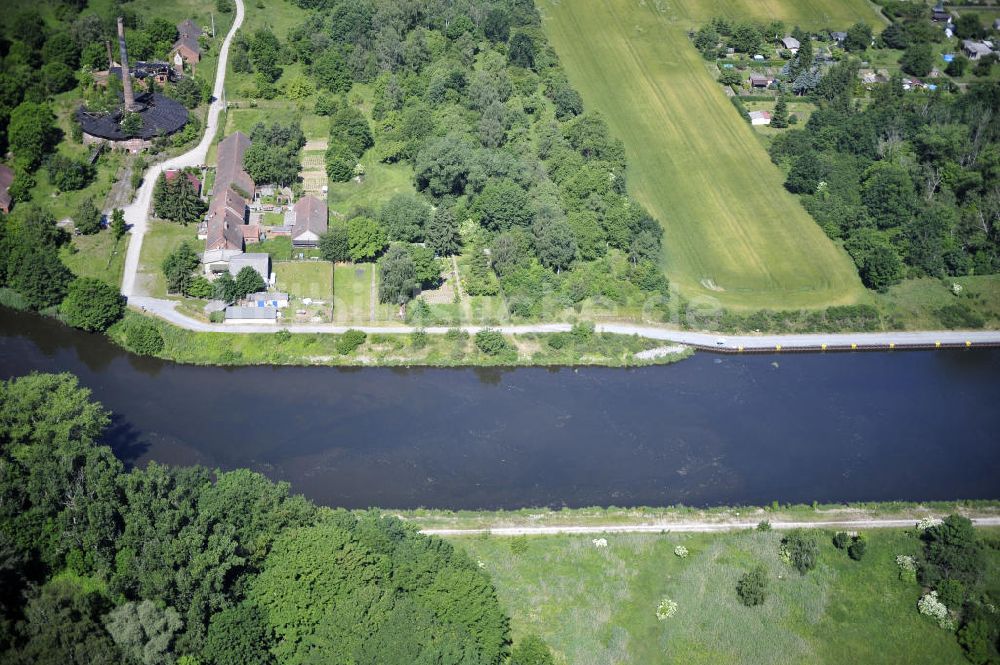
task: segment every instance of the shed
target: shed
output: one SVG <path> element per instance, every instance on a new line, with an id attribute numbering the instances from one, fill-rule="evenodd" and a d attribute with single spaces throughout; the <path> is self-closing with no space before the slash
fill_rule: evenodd
<path id="1" fill-rule="evenodd" d="M 962 48 L 970 60 L 978 60 L 991 54 L 992 50 L 988 45 L 982 42 L 978 42 L 971 40 L 962 40 Z"/>
<path id="2" fill-rule="evenodd" d="M 748 114 L 751 120 L 751 124 L 756 126 L 763 125 L 769 125 L 771 121 L 771 115 L 768 111 L 753 111 Z"/>
<path id="3" fill-rule="evenodd" d="M 831 39 L 839 44 L 844 42 L 847 37 L 847 33 L 842 31 L 834 31 L 830 33 Z"/>
<path id="4" fill-rule="evenodd" d="M 288 306 L 289 302 L 289 296 L 287 293 L 279 292 L 270 293 L 266 292 L 259 292 L 247 296 L 246 300 L 250 306 L 259 308 L 270 307 L 281 309 Z"/>
<path id="5" fill-rule="evenodd" d="M 771 77 L 766 75 L 752 74 L 749 78 L 750 86 L 756 88 L 766 88 L 775 80 Z"/>
<path id="6" fill-rule="evenodd" d="M 799 41 L 795 38 L 790 36 L 785 36 L 781 41 L 782 45 L 787 49 L 796 54 L 801 45 Z"/>
<path id="7" fill-rule="evenodd" d="M 260 307 L 230 306 L 225 309 L 225 324 L 239 324 L 276 323 L 277 319 L 277 309 L 273 307 Z"/>

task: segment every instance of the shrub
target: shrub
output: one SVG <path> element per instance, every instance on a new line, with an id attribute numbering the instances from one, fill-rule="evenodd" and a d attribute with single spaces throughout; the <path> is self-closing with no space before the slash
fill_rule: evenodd
<path id="1" fill-rule="evenodd" d="M 511 656 L 510 665 L 554 665 L 554 660 L 548 647 L 543 640 L 536 635 L 530 634 L 520 640 L 514 647 Z"/>
<path id="2" fill-rule="evenodd" d="M 687 548 L 683 545 L 679 545 L 674 548 L 674 554 L 680 558 L 686 558 L 689 556 L 689 552 Z"/>
<path id="3" fill-rule="evenodd" d="M 428 336 L 425 330 L 419 329 L 412 333 L 411 338 L 411 347 L 417 351 L 426 347 L 428 342 Z"/>
<path id="4" fill-rule="evenodd" d="M 834 546 L 838 549 L 843 549 L 847 548 L 850 543 L 850 537 L 845 531 L 840 531 L 835 534 L 832 540 Z"/>
<path id="5" fill-rule="evenodd" d="M 938 309 L 936 313 L 943 326 L 950 329 L 977 328 L 981 328 L 985 325 L 985 321 L 982 316 L 972 310 L 966 305 L 959 303 L 954 303 L 945 306 Z"/>
<path id="6" fill-rule="evenodd" d="M 756 528 L 758 531 L 767 532 L 772 530 L 770 522 L 766 520 L 762 520 L 764 521 L 759 522 Z"/>
<path id="7" fill-rule="evenodd" d="M 938 586 L 936 590 L 940 601 L 948 607 L 960 608 L 964 605 L 965 597 L 965 586 L 961 581 L 953 579 L 944 579 Z"/>
<path id="8" fill-rule="evenodd" d="M 209 318 L 210 322 L 215 323 L 223 323 L 225 320 L 225 314 L 224 310 L 218 310 L 210 313 Z"/>
<path id="9" fill-rule="evenodd" d="M 756 606 L 763 604 L 766 599 L 768 582 L 766 571 L 763 565 L 759 564 L 743 575 L 737 582 L 736 590 L 742 604 L 748 607 Z"/>
<path id="10" fill-rule="evenodd" d="M 849 557 L 856 561 L 860 561 L 864 556 L 867 550 L 867 541 L 863 536 L 859 535 L 853 538 L 851 543 L 847 548 Z"/>
<path id="11" fill-rule="evenodd" d="M 287 329 L 281 329 L 275 333 L 275 338 L 277 342 L 283 344 L 291 340 L 293 334 Z"/>
<path id="12" fill-rule="evenodd" d="M 797 529 L 790 532 L 781 542 L 782 556 L 803 575 L 817 566 L 818 547 L 815 539 Z"/>
<path id="13" fill-rule="evenodd" d="M 483 329 L 476 333 L 475 338 L 475 343 L 478 349 L 487 355 L 495 357 L 512 351 L 512 347 L 499 331 L 491 329 Z"/>
<path id="14" fill-rule="evenodd" d="M 125 328 L 125 347 L 135 353 L 141 355 L 154 356 L 162 351 L 164 347 L 164 340 L 156 325 L 145 319 L 137 317 L 129 320 Z"/>
<path id="15" fill-rule="evenodd" d="M 526 536 L 518 536 L 511 539 L 509 545 L 511 552 L 516 555 L 524 554 L 528 548 L 528 541 Z"/>
<path id="16" fill-rule="evenodd" d="M 656 609 L 656 616 L 658 620 L 662 621 L 672 617 L 678 612 L 678 602 L 666 597 L 661 600 Z"/>
<path id="17" fill-rule="evenodd" d="M 339 337 L 336 343 L 336 348 L 339 354 L 343 355 L 347 355 L 353 352 L 365 342 L 367 335 L 362 331 L 354 329 L 349 329 Z"/>
<path id="18" fill-rule="evenodd" d="M 570 334 L 577 343 L 586 342 L 590 340 L 593 337 L 595 329 L 595 324 L 592 322 L 582 321 L 573 325 L 571 329 Z"/>
<path id="19" fill-rule="evenodd" d="M 569 335 L 562 333 L 554 333 L 549 335 L 546 341 L 547 345 L 554 350 L 562 350 L 570 341 Z"/>
<path id="20" fill-rule="evenodd" d="M 905 555 L 897 555 L 896 559 L 896 563 L 899 569 L 899 578 L 904 581 L 915 582 L 916 580 L 917 564 L 915 559 L 913 556 Z"/>
<path id="21" fill-rule="evenodd" d="M 931 591 L 920 598 L 918 602 L 918 609 L 920 614 L 931 617 L 935 620 L 941 628 L 952 630 L 954 625 L 947 608 L 938 598 L 938 591 Z"/>

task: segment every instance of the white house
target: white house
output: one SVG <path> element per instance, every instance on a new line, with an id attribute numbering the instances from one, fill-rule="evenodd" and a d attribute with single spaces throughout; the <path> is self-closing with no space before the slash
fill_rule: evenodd
<path id="1" fill-rule="evenodd" d="M 760 110 L 762 111 L 753 111 L 749 113 L 752 125 L 769 125 L 771 121 L 771 114 L 767 111 Z"/>
<path id="2" fill-rule="evenodd" d="M 247 306 L 261 308 L 271 307 L 277 309 L 286 308 L 289 304 L 289 297 L 287 293 L 277 292 L 272 293 L 264 292 L 257 292 L 246 297 Z"/>

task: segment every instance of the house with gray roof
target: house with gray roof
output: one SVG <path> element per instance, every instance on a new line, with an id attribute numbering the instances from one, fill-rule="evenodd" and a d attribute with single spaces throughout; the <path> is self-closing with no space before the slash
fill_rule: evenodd
<path id="1" fill-rule="evenodd" d="M 962 40 L 962 49 L 970 60 L 978 60 L 993 53 L 992 49 L 986 44 L 980 41 L 968 40 Z"/>
<path id="2" fill-rule="evenodd" d="M 294 219 L 291 236 L 293 246 L 300 247 L 318 247 L 320 237 L 328 230 L 328 209 L 326 203 L 313 196 L 305 196 L 293 205 Z"/>
<path id="3" fill-rule="evenodd" d="M 237 131 L 226 138 L 218 144 L 216 177 L 212 192 L 222 192 L 228 187 L 234 187 L 239 194 L 247 199 L 252 199 L 256 190 L 254 181 L 245 171 L 243 167 L 244 156 L 251 143 L 250 138 L 241 132 Z"/>
<path id="4" fill-rule="evenodd" d="M 228 270 L 233 277 L 236 277 L 242 268 L 248 266 L 252 267 L 263 279 L 266 284 L 270 284 L 270 255 L 266 253 L 243 253 L 230 258 L 228 265 Z"/>

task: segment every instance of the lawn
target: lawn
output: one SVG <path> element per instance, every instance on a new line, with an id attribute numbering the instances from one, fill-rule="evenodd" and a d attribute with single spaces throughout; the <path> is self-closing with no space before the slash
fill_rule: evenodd
<path id="1" fill-rule="evenodd" d="M 188 241 L 197 252 L 203 251 L 203 241 L 197 241 L 195 225 L 185 225 L 159 220 L 150 220 L 143 240 L 137 277 L 137 289 L 140 294 L 156 297 L 164 297 L 166 293 L 166 283 L 161 268 L 162 263 L 166 256 L 183 242 Z"/>
<path id="2" fill-rule="evenodd" d="M 371 321 L 371 290 L 373 264 L 369 263 L 354 264 L 344 263 L 335 265 L 334 276 L 334 321 L 339 322 L 350 322 L 367 323 Z"/>
<path id="3" fill-rule="evenodd" d="M 665 271 L 686 298 L 708 297 L 729 308 L 779 308 L 812 307 L 859 302 L 868 297 L 847 254 L 828 239 L 792 195 L 782 188 L 783 177 L 752 130 L 736 113 L 685 33 L 719 14 L 734 18 L 781 19 L 807 27 L 848 26 L 861 18 L 877 25 L 877 14 L 861 0 L 839 2 L 772 0 L 761 2 L 742 0 L 667 3 L 624 0 L 585 0 L 577 2 L 546 0 L 541 3 L 545 29 L 588 108 L 602 112 L 615 134 L 625 142 L 629 163 L 629 191 L 665 225 Z"/>
<path id="4" fill-rule="evenodd" d="M 328 203 L 331 210 L 345 215 L 354 208 L 361 207 L 378 209 L 395 194 L 404 192 L 415 193 L 412 169 L 407 165 L 399 163 L 395 164 L 383 164 L 370 157 L 371 150 L 360 159 L 366 170 L 366 175 L 360 184 L 352 180 L 345 183 L 330 182 L 329 186 Z"/>
<path id="5" fill-rule="evenodd" d="M 325 261 L 297 261 L 274 263 L 274 269 L 276 276 L 276 287 L 296 298 L 309 298 L 329 303 L 331 299 L 333 286 L 332 264 Z"/>
<path id="6" fill-rule="evenodd" d="M 493 577 L 502 603 L 511 614 L 514 639 L 534 631 L 550 644 L 560 663 L 577 665 L 697 663 L 964 663 L 956 638 L 917 613 L 916 602 L 921 591 L 917 583 L 899 580 L 895 555 L 916 553 L 920 546 L 916 537 L 901 530 L 868 531 L 869 551 L 860 563 L 833 547 L 826 532 L 815 531 L 821 552 L 817 569 L 802 577 L 778 558 L 779 533 L 751 532 L 724 534 L 607 535 L 608 548 L 596 549 L 590 536 L 545 536 L 521 539 L 527 549 L 517 555 L 511 545 L 518 539 L 499 537 L 454 539 Z M 745 608 L 739 603 L 734 589 L 739 576 L 759 561 L 768 569 L 771 595 L 760 608 Z M 658 622 L 654 608 L 666 596 L 679 604 L 676 616 Z M 684 560 L 674 554 L 675 545 L 687 546 L 690 555 Z"/>
<path id="7" fill-rule="evenodd" d="M 60 257 L 73 274 L 79 277 L 87 277 L 99 279 L 117 288 L 121 285 L 125 256 L 130 236 L 126 235 L 116 246 L 111 231 L 105 230 L 93 235 L 73 237 L 72 242 L 61 250 Z"/>

